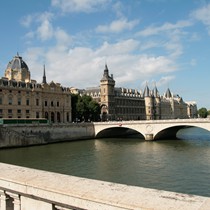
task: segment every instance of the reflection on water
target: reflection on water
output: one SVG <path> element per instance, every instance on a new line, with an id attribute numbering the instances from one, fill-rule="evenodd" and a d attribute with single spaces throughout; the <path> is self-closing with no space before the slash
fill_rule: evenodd
<path id="1" fill-rule="evenodd" d="M 96 139 L 85 141 L 79 141 L 41 146 L 22 148 L 0 150 L 0 161 L 8 163 L 41 169 L 66 174 L 107 181 L 139 186 L 173 191 L 201 195 L 210 196 L 210 137 L 209 133 L 204 133 L 200 130 L 194 130 L 187 130 L 189 139 L 187 140 L 167 140 L 147 142 L 138 138 L 122 138 Z M 186 138 L 186 129 L 178 134 Z M 196 135 L 192 135 L 194 131 Z"/>

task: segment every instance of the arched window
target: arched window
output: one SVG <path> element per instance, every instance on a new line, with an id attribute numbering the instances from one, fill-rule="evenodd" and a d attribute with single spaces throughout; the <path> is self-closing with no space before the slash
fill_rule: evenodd
<path id="1" fill-rule="evenodd" d="M 55 122 L 54 116 L 55 118 L 54 112 L 51 112 L 51 122 L 55 123 L 53 122 Z"/>

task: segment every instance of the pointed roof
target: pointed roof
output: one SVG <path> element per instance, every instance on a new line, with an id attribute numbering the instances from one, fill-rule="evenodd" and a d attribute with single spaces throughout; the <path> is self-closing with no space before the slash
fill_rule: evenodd
<path id="1" fill-rule="evenodd" d="M 46 84 L 47 83 L 46 78 L 45 66 L 44 64 L 43 77 L 42 83 Z"/>
<path id="2" fill-rule="evenodd" d="M 146 84 L 143 95 L 145 97 L 150 97 L 150 91 L 148 85 Z"/>
<path id="3" fill-rule="evenodd" d="M 167 98 L 171 98 L 172 96 L 170 89 L 168 88 L 165 94 L 166 99 Z"/>
<path id="4" fill-rule="evenodd" d="M 159 94 L 159 90 L 158 92 L 156 85 L 153 91 L 154 97 L 156 97 L 156 98 L 160 96 Z"/>
<path id="5" fill-rule="evenodd" d="M 110 81 L 115 82 L 113 78 L 113 74 L 112 76 L 109 76 L 109 70 L 107 64 L 105 64 L 105 67 L 102 79 L 101 80 L 101 81 L 105 80 L 109 80 Z"/>

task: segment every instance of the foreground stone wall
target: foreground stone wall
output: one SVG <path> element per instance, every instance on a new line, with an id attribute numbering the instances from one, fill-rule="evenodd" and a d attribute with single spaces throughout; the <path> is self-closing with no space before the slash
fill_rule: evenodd
<path id="1" fill-rule="evenodd" d="M 73 209 L 82 210 L 126 210 L 130 209 L 147 210 L 210 210 L 210 198 L 164 191 L 131 186 L 100 181 L 71 176 L 48 172 L 0 163 L 0 210 L 7 210 L 69 210 Z"/>
<path id="2" fill-rule="evenodd" d="M 51 143 L 56 142 L 76 140 L 83 139 L 88 139 L 93 138 L 95 137 L 94 128 L 93 124 L 89 123 L 83 123 L 77 124 L 69 123 L 71 124 L 55 125 L 18 125 L 14 126 L 10 125 L 6 126 L 1 126 L 0 129 L 0 148 L 7 147 L 12 147 L 25 146 L 43 144 Z"/>

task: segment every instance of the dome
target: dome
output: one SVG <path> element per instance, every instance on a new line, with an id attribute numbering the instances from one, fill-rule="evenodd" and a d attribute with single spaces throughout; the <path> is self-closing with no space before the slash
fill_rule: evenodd
<path id="1" fill-rule="evenodd" d="M 7 69 L 20 70 L 24 69 L 29 70 L 27 64 L 21 59 L 23 58 L 19 56 L 19 54 L 15 55 L 17 56 L 14 56 L 12 60 L 8 63 L 7 68 Z"/>
<path id="2" fill-rule="evenodd" d="M 5 77 L 9 79 L 9 80 L 13 80 L 25 82 L 30 82 L 30 73 L 29 69 L 27 65 L 23 60 L 22 57 L 21 58 L 17 52 L 17 55 L 13 57 L 13 59 L 9 62 L 5 71 Z"/>

